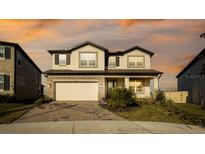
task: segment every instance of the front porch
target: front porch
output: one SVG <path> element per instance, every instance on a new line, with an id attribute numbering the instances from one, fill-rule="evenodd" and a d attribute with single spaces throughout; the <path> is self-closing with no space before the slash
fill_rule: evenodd
<path id="1" fill-rule="evenodd" d="M 135 92 L 136 97 L 141 98 L 148 98 L 151 96 L 151 92 L 152 93 L 154 97 L 156 93 L 159 89 L 159 76 L 149 77 L 142 77 L 133 76 L 129 77 L 106 77 L 105 80 L 105 97 L 108 98 L 111 96 L 112 90 L 114 88 L 118 87 L 120 88 L 125 87 L 125 88 L 133 90 L 134 94 Z M 151 85 L 151 80 L 153 80 L 152 84 Z"/>

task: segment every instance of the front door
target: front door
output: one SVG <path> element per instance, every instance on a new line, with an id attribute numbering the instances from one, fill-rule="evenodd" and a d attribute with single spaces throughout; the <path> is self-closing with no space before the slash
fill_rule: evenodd
<path id="1" fill-rule="evenodd" d="M 112 93 L 113 87 L 114 89 L 117 85 L 117 81 L 115 80 L 108 80 L 107 84 L 108 84 L 107 88 L 108 86 L 108 98 L 110 98 Z"/>

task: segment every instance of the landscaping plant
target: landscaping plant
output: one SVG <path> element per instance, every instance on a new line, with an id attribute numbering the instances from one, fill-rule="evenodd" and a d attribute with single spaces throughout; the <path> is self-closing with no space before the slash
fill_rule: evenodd
<path id="1" fill-rule="evenodd" d="M 133 91 L 129 89 L 125 88 L 114 88 L 112 91 L 112 96 L 110 101 L 108 101 L 108 105 L 113 108 L 124 108 L 128 106 L 131 106 L 135 104 L 135 100 L 134 96 L 135 98 Z"/>

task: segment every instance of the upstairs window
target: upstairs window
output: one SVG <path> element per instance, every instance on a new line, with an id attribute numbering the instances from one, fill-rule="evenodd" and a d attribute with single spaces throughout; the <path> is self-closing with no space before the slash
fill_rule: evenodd
<path id="1" fill-rule="evenodd" d="M 59 65 L 66 65 L 66 54 L 60 54 L 59 57 Z"/>
<path id="2" fill-rule="evenodd" d="M 2 46 L 0 46 L 0 57 L 4 58 L 5 56 L 5 48 Z"/>
<path id="3" fill-rule="evenodd" d="M 97 65 L 97 53 L 80 53 L 80 67 L 96 67 Z"/>
<path id="4" fill-rule="evenodd" d="M 0 46 L 0 56 L 1 58 L 10 59 L 11 55 L 11 48 L 10 47 Z"/>
<path id="5" fill-rule="evenodd" d="M 70 65 L 70 54 L 55 54 L 55 58 L 54 56 L 55 60 L 55 65 Z"/>
<path id="6" fill-rule="evenodd" d="M 114 57 L 109 57 L 109 59 L 108 66 L 111 67 L 116 67 L 116 58 Z"/>
<path id="7" fill-rule="evenodd" d="M 144 67 L 144 56 L 128 56 L 128 67 L 131 68 L 140 68 Z"/>
<path id="8" fill-rule="evenodd" d="M 120 60 L 119 58 L 121 57 L 116 56 L 118 57 L 109 57 L 108 66 L 111 67 L 119 67 L 120 63 L 119 59 Z"/>

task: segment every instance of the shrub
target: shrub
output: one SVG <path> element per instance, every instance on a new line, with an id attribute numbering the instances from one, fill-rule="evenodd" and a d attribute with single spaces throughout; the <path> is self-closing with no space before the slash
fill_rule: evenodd
<path id="1" fill-rule="evenodd" d="M 166 97 L 163 91 L 159 91 L 156 96 L 155 100 L 157 104 L 166 104 Z"/>
<path id="2" fill-rule="evenodd" d="M 15 97 L 14 96 L 9 94 L 10 93 L 3 92 L 5 93 L 0 93 L 0 103 L 7 103 L 11 102 L 15 100 Z"/>
<path id="3" fill-rule="evenodd" d="M 203 110 L 205 110 L 205 105 L 202 105 L 201 108 Z"/>
<path id="4" fill-rule="evenodd" d="M 108 105 L 111 107 L 116 108 L 124 108 L 128 106 L 134 105 L 135 103 L 134 93 L 130 90 L 125 88 L 115 88 L 112 90 L 112 94 L 111 99 L 112 100 L 108 101 Z"/>
<path id="5" fill-rule="evenodd" d="M 149 98 L 136 98 L 136 102 L 142 105 L 145 104 L 154 104 L 155 102 L 153 98 L 151 97 Z"/>

